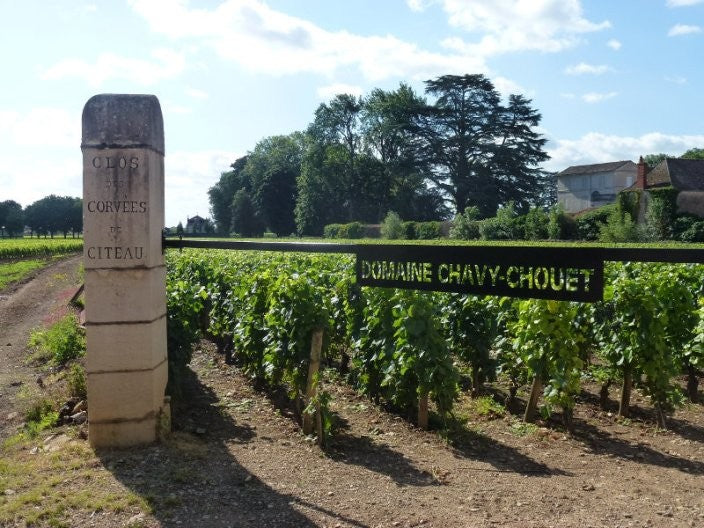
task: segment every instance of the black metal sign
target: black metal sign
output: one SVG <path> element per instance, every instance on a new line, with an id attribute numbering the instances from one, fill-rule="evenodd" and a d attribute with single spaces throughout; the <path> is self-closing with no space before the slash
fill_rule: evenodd
<path id="1" fill-rule="evenodd" d="M 356 271 L 358 284 L 368 286 L 518 297 L 591 302 L 601 300 L 603 292 L 603 261 L 598 251 L 591 251 L 585 248 L 505 247 L 376 245 L 357 245 L 356 250 Z"/>

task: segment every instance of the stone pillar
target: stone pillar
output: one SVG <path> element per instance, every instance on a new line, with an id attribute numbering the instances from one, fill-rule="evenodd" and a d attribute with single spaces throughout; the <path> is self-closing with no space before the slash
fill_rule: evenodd
<path id="1" fill-rule="evenodd" d="M 164 148 L 163 121 L 158 98 L 150 95 L 122 95 L 104 94 L 92 97 L 84 107 L 82 121 L 84 251 L 89 442 L 95 447 L 127 446 L 153 442 L 157 437 L 167 380 L 165 267 L 162 249 L 162 233 L 164 226 Z"/>

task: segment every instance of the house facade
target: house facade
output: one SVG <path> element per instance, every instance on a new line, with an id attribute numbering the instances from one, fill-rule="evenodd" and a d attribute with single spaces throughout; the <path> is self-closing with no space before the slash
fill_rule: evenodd
<path id="1" fill-rule="evenodd" d="M 642 157 L 637 167 L 637 180 L 631 188 L 645 190 L 671 186 L 677 191 L 677 208 L 679 213 L 690 213 L 704 218 L 704 160 L 698 160 L 675 158 L 667 158 L 651 169 L 644 163 Z"/>
<path id="2" fill-rule="evenodd" d="M 201 234 L 206 233 L 206 220 L 197 215 L 193 217 L 187 217 L 187 223 L 185 229 L 185 233 L 192 234 Z"/>
<path id="3" fill-rule="evenodd" d="M 636 182 L 638 168 L 636 164 L 629 160 L 615 162 L 568 167 L 557 175 L 558 203 L 564 208 L 565 212 L 574 213 L 602 206 L 616 201 L 619 192 L 635 184 Z"/>

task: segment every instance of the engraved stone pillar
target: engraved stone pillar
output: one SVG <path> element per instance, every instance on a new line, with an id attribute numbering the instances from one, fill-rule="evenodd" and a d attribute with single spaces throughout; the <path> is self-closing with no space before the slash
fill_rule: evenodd
<path id="1" fill-rule="evenodd" d="M 164 148 L 163 121 L 159 102 L 155 96 L 102 94 L 92 97 L 84 107 L 82 121 L 84 247 L 89 441 L 94 447 L 127 446 L 152 442 L 156 439 L 167 379 L 165 270 L 161 238 L 164 225 Z"/>

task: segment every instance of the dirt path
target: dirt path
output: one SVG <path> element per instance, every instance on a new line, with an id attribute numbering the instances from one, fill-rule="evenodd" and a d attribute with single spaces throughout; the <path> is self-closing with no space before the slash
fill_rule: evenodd
<path id="1" fill-rule="evenodd" d="M 67 304 L 79 283 L 78 271 L 80 255 L 56 262 L 41 270 L 31 279 L 0 293 L 0 439 L 8 437 L 21 422 L 22 406 L 23 400 L 17 395 L 37 387 L 37 371 L 26 364 L 27 343 L 31 330 L 59 318 L 67 312 Z"/>

